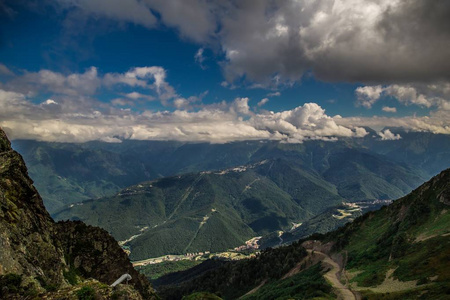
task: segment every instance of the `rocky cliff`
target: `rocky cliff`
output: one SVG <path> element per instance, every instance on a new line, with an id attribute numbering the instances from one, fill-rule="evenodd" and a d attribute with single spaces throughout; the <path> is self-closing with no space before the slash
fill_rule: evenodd
<path id="1" fill-rule="evenodd" d="M 89 279 L 103 283 L 102 288 L 104 289 L 124 273 L 129 273 L 133 278 L 129 283 L 139 292 L 140 296 L 149 299 L 156 297 L 149 283 L 144 277 L 134 270 L 126 255 L 111 236 L 104 230 L 86 225 L 80 222 L 65 222 L 55 223 L 46 210 L 40 197 L 27 173 L 27 169 L 21 156 L 13 150 L 5 133 L 0 128 L 0 298 L 19 299 L 23 297 L 45 295 L 50 298 L 60 290 L 69 289 L 75 290 Z M 111 292 L 98 293 L 92 288 L 99 298 L 110 298 Z M 126 296 L 126 290 L 122 294 Z"/>

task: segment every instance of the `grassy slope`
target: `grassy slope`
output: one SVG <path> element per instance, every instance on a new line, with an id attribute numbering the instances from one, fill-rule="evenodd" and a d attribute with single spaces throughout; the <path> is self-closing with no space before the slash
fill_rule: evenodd
<path id="1" fill-rule="evenodd" d="M 443 287 L 450 285 L 450 235 L 450 214 L 449 210 L 450 178 L 450 171 L 447 170 L 405 197 L 396 201 L 391 205 L 378 211 L 367 214 L 341 229 L 329 235 L 326 239 L 337 241 L 336 249 L 348 253 L 348 259 L 347 270 L 360 272 L 351 280 L 355 282 L 361 287 L 374 287 L 380 285 L 384 280 L 388 270 L 393 269 L 393 278 L 402 281 L 417 280 L 419 288 L 423 290 L 444 293 L 450 292 L 450 290 Z M 373 294 L 369 297 L 379 297 Z M 421 286 L 421 284 L 428 284 L 428 286 Z"/>
<path id="2" fill-rule="evenodd" d="M 203 261 L 182 260 L 178 261 L 168 261 L 157 264 L 151 264 L 135 268 L 141 273 L 151 280 L 154 280 L 160 277 L 170 273 L 181 271 L 188 269 L 200 264 Z"/>
<path id="3" fill-rule="evenodd" d="M 322 267 L 320 263 L 312 267 L 291 277 L 284 279 L 274 280 L 264 285 L 254 293 L 239 298 L 245 300 L 251 300 L 294 299 L 336 299 L 331 291 L 332 289 L 330 285 L 326 281 L 322 275 Z"/>

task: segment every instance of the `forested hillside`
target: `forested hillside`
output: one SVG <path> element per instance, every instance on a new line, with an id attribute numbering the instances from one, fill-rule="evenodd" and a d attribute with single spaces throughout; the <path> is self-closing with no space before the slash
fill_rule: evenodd
<path id="1" fill-rule="evenodd" d="M 202 265 L 184 272 L 182 283 L 171 274 L 158 280 L 159 288 L 168 299 L 179 299 L 180 295 L 198 291 L 208 291 L 222 296 L 226 299 L 234 299 L 247 293 L 244 299 L 273 299 L 279 297 L 304 297 L 308 291 L 315 291 L 305 297 L 320 296 L 327 298 L 346 295 L 351 299 L 362 297 L 369 299 L 417 299 L 420 295 L 424 299 L 447 299 L 450 294 L 449 252 L 450 246 L 450 169 L 441 173 L 408 195 L 377 211 L 367 213 L 341 228 L 325 235 L 314 235 L 309 239 L 305 239 L 294 243 L 288 247 L 282 247 L 264 252 L 265 257 L 283 253 L 285 263 L 297 252 L 308 253 L 303 259 L 297 260 L 295 266 L 288 273 L 285 269 L 276 277 L 256 275 L 257 281 L 239 287 L 239 293 L 232 294 L 235 282 L 244 281 L 245 276 L 238 271 L 241 265 L 250 264 L 258 264 L 258 259 L 251 262 L 227 263 L 205 273 L 196 275 L 195 279 L 185 280 L 195 268 L 200 269 Z M 220 276 L 230 271 L 233 279 L 229 281 Z M 328 279 L 328 283 L 324 281 L 322 276 Z M 274 257 L 273 265 L 277 265 Z"/>
<path id="2" fill-rule="evenodd" d="M 132 259 L 137 260 L 169 254 L 178 254 L 209 251 L 213 252 L 222 251 L 242 245 L 246 240 L 278 231 L 289 231 L 295 223 L 302 223 L 320 214 L 329 208 L 341 205 L 346 201 L 382 199 L 391 199 L 404 194 L 420 183 L 421 179 L 412 170 L 382 159 L 377 156 L 345 148 L 340 144 L 333 154 L 326 153 L 327 160 L 323 159 L 311 164 L 298 158 L 304 154 L 303 145 L 275 145 L 263 149 L 276 157 L 252 164 L 224 170 L 195 173 L 166 178 L 137 185 L 123 190 L 113 197 L 92 200 L 70 205 L 53 216 L 59 220 L 69 219 L 81 220 L 89 224 L 105 228 L 115 237 L 129 247 Z M 314 164 L 329 164 L 321 174 L 313 169 Z M 344 168 L 340 161 L 344 155 L 349 169 Z M 353 198 L 346 198 L 342 195 L 348 196 L 352 192 L 356 194 Z M 333 229 L 341 223 L 337 223 L 328 230 Z M 258 153 L 264 157 L 268 154 Z"/>
<path id="3" fill-rule="evenodd" d="M 438 135 L 416 132 L 395 131 L 403 137 L 399 140 L 381 140 L 375 132 L 366 128 L 371 133 L 364 138 L 343 140 L 334 142 L 306 141 L 302 144 L 284 144 L 274 141 L 249 141 L 220 144 L 125 140 L 120 143 L 90 142 L 86 143 L 55 143 L 20 140 L 13 141 L 13 147 L 23 156 L 35 185 L 43 197 L 47 208 L 52 214 L 65 205 L 83 200 L 113 195 L 123 188 L 145 181 L 184 173 L 217 170 L 254 163 L 267 159 L 283 158 L 297 163 L 307 170 L 311 170 L 324 176 L 342 190 L 342 195 L 349 195 L 353 197 L 380 197 L 385 186 L 376 177 L 386 178 L 391 175 L 381 170 L 376 170 L 377 162 L 373 162 L 360 168 L 362 162 L 353 160 L 353 154 L 361 160 L 376 159 L 403 167 L 415 169 L 412 172 L 420 177 L 416 185 L 434 175 L 443 168 L 450 166 L 448 147 L 450 140 L 447 135 Z M 343 173 L 347 179 L 350 171 L 354 176 L 364 176 L 355 186 L 340 179 Z M 365 181 L 372 181 L 379 187 L 377 192 L 364 192 Z M 401 196 L 405 192 L 403 183 L 399 182 L 399 188 L 395 197 Z M 375 175 L 365 176 L 367 166 Z M 352 160 L 346 165 L 348 157 Z"/>

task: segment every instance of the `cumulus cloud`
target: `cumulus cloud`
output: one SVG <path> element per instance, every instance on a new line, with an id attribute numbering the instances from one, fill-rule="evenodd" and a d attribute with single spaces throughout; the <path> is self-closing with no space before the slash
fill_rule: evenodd
<path id="1" fill-rule="evenodd" d="M 9 80 L 4 83 L 0 83 L 0 89 L 15 91 L 27 95 L 37 95 L 43 93 L 47 93 L 72 97 L 92 97 L 101 91 L 101 89 L 108 89 L 109 92 L 113 92 L 121 96 L 113 101 L 117 105 L 122 105 L 132 104 L 127 99 L 136 101 L 141 100 L 150 101 L 157 100 L 161 101 L 164 105 L 170 105 L 169 101 L 171 101 L 179 97 L 174 88 L 166 80 L 167 74 L 164 68 L 157 66 L 148 66 L 144 67 L 135 67 L 123 73 L 113 73 L 99 74 L 96 67 L 92 67 L 81 73 L 64 74 L 45 69 L 37 72 L 31 72 L 25 71 L 21 74 L 14 74 Z M 123 88 L 131 88 L 140 89 L 141 91 L 133 91 L 126 93 L 122 92 Z"/>
<path id="2" fill-rule="evenodd" d="M 116 99 L 110 104 L 99 101 L 94 98 L 70 97 L 58 95 L 53 99 L 48 99 L 36 105 L 31 97 L 18 92 L 0 90 L 0 126 L 8 128 L 13 139 L 31 139 L 64 142 L 83 142 L 93 140 L 117 142 L 121 139 L 133 139 L 199 141 L 218 143 L 242 140 L 267 139 L 298 143 L 308 139 L 316 139 L 333 140 L 339 137 L 361 137 L 368 133 L 362 128 L 338 125 L 318 104 L 308 103 L 292 110 L 275 113 L 265 111 L 256 114 L 249 105 L 249 98 L 237 98 L 231 102 L 222 102 L 208 105 L 202 104 L 193 110 L 186 109 L 183 101 L 198 101 L 205 93 L 197 97 L 185 99 L 179 98 L 174 101 L 181 100 L 179 110 L 154 112 L 148 111 L 140 112 L 114 107 L 123 103 Z"/>
<path id="3" fill-rule="evenodd" d="M 367 108 L 371 108 L 374 103 L 380 98 L 382 91 L 383 93 L 383 89 L 380 84 L 379 86 L 370 86 L 358 87 L 355 91 L 355 93 L 357 97 L 357 104 L 363 106 Z"/>
<path id="4" fill-rule="evenodd" d="M 307 103 L 292 110 L 277 113 L 271 112 L 267 114 L 261 114 L 253 116 L 249 121 L 258 129 L 263 129 L 275 134 L 285 136 L 289 142 L 300 142 L 305 139 L 312 138 L 312 139 L 332 137 L 362 137 L 368 134 L 364 128 L 356 128 L 352 126 L 346 127 L 337 124 L 333 118 L 325 114 L 325 110 L 315 103 Z"/>
<path id="5" fill-rule="evenodd" d="M 384 112 L 394 113 L 398 112 L 397 111 L 396 107 L 393 107 L 383 106 L 382 109 Z"/>
<path id="6" fill-rule="evenodd" d="M 370 109 L 374 103 L 384 97 L 390 97 L 397 100 L 404 105 L 416 105 L 429 108 L 432 107 L 437 107 L 441 109 L 450 109 L 450 82 L 438 82 L 436 83 L 426 83 L 404 84 L 402 85 L 396 84 L 384 86 L 379 85 L 358 87 L 355 91 L 357 98 L 357 104 Z"/>
<path id="7" fill-rule="evenodd" d="M 165 69 L 158 67 L 137 67 L 123 73 L 108 73 L 101 75 L 94 66 L 83 73 L 63 74 L 45 70 L 37 72 L 22 72 L 0 86 L 0 126 L 7 128 L 13 139 L 31 139 L 64 142 L 83 142 L 93 140 L 116 142 L 122 139 L 175 140 L 221 143 L 233 141 L 266 139 L 297 143 L 312 139 L 333 140 L 343 137 L 364 137 L 368 132 L 362 127 L 382 128 L 386 126 L 404 127 L 411 130 L 450 134 L 450 110 L 441 109 L 431 112 L 429 116 L 394 118 L 381 117 L 363 118 L 343 118 L 339 116 L 330 117 L 322 107 L 315 103 L 307 103 L 290 110 L 275 112 L 257 109 L 269 98 L 265 98 L 253 107 L 249 105 L 250 99 L 246 97 L 237 98 L 230 102 L 223 101 L 211 104 L 204 104 L 202 99 L 208 92 L 186 98 L 179 95 L 167 81 Z M 128 107 L 154 98 L 158 99 L 164 103 L 168 101 L 175 110 L 154 112 L 148 110 L 142 111 L 136 105 L 133 110 Z M 108 102 L 97 100 L 97 94 L 103 89 L 121 96 Z M 447 85 L 426 85 L 434 95 L 447 93 Z M 380 133 L 380 137 L 386 139 L 399 138 L 385 130 Z M 435 99 L 432 103 L 445 107 L 442 103 Z M 125 93 L 124 88 L 132 91 Z M 382 87 L 383 94 L 387 87 Z M 150 97 L 147 92 L 154 93 Z"/>
<path id="8" fill-rule="evenodd" d="M 389 129 L 386 129 L 383 131 L 378 132 L 378 134 L 381 138 L 383 140 L 397 140 L 401 139 L 401 138 L 400 134 L 396 134 L 392 133 Z"/>
<path id="9" fill-rule="evenodd" d="M 331 81 L 384 82 L 425 81 L 436 80 L 450 77 L 450 53 L 446 50 L 450 45 L 449 33 L 447 29 L 450 13 L 450 5 L 439 1 L 363 1 L 345 0 L 340 1 L 259 1 L 250 5 L 245 2 L 239 2 L 220 19 L 221 23 L 220 41 L 227 58 L 225 68 L 229 80 L 243 76 L 252 80 L 272 84 L 271 79 L 277 76 L 279 81 L 283 83 L 299 80 L 310 69 L 316 77 Z"/>
<path id="10" fill-rule="evenodd" d="M 446 1 L 341 0 L 337 1 L 320 0 L 314 1 L 305 0 L 219 1 L 192 0 L 184 1 L 149 0 L 112 0 L 57 0 L 58 4 L 89 16 L 107 18 L 123 22 L 130 22 L 150 28 L 161 24 L 176 29 L 180 35 L 201 45 L 201 49 L 210 48 L 217 53 L 224 53 L 225 58 L 222 64 L 226 78 L 231 83 L 242 78 L 266 86 L 292 83 L 299 80 L 308 72 L 323 80 L 332 81 L 346 81 L 383 84 L 413 82 L 430 82 L 450 79 L 450 30 L 450 3 Z"/>

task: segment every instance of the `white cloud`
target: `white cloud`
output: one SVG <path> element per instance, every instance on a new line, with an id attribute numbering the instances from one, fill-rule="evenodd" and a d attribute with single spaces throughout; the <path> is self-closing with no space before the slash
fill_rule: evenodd
<path id="1" fill-rule="evenodd" d="M 387 87 L 383 90 L 386 94 L 395 98 L 400 102 L 407 105 L 410 104 L 415 104 L 421 106 L 429 107 L 433 105 L 431 99 L 427 99 L 424 94 L 419 94 L 415 88 L 411 86 L 405 86 L 395 84 Z"/>
<path id="2" fill-rule="evenodd" d="M 393 107 L 383 106 L 382 109 L 384 112 L 394 113 L 398 112 L 397 111 L 396 107 Z"/>
<path id="3" fill-rule="evenodd" d="M 142 88 L 147 89 L 152 89 L 156 91 L 158 95 L 160 100 L 164 102 L 168 100 L 177 96 L 173 87 L 169 85 L 166 81 L 166 72 L 164 68 L 156 66 L 149 67 L 137 67 L 131 69 L 125 73 L 108 73 L 104 75 L 103 80 L 103 84 L 110 87 L 116 85 L 120 84 L 124 84 L 129 86 Z"/>
<path id="4" fill-rule="evenodd" d="M 38 72 L 25 72 L 12 77 L 10 80 L 3 84 L 0 83 L 0 88 L 14 91 L 29 95 L 36 95 L 42 93 L 48 93 L 56 95 L 63 95 L 69 97 L 92 97 L 103 88 L 105 88 L 119 96 L 135 100 L 145 100 L 150 101 L 157 100 L 161 101 L 164 105 L 170 105 L 170 101 L 179 97 L 175 90 L 166 80 L 167 74 L 164 68 L 157 66 L 146 66 L 133 68 L 123 73 L 107 73 L 103 75 L 99 74 L 96 67 L 92 67 L 88 69 L 83 73 L 74 73 L 66 75 L 61 73 L 48 70 L 41 70 Z M 124 87 L 129 87 L 139 89 L 144 92 L 133 91 L 128 93 L 121 92 Z M 116 100 L 115 103 L 121 105 L 125 105 L 125 100 Z"/>
<path id="5" fill-rule="evenodd" d="M 136 100 L 143 99 L 150 101 L 155 100 L 155 97 L 148 95 L 137 92 L 134 92 L 136 91 L 125 94 L 124 96 L 130 99 Z"/>
<path id="6" fill-rule="evenodd" d="M 355 91 L 355 93 L 357 97 L 357 104 L 363 106 L 367 108 L 371 108 L 374 103 L 380 98 L 382 91 L 383 93 L 383 89 L 380 84 L 379 86 L 370 86 L 358 87 Z"/>
<path id="7" fill-rule="evenodd" d="M 250 113 L 250 108 L 248 104 L 249 98 L 236 98 L 231 104 L 231 108 L 230 106 L 231 111 L 235 112 L 239 114 L 249 115 Z"/>
<path id="8" fill-rule="evenodd" d="M 429 83 L 421 84 L 418 83 L 414 84 L 401 84 L 403 85 L 396 84 L 385 86 L 378 85 L 376 86 L 370 86 L 358 87 L 355 91 L 357 98 L 357 104 L 367 108 L 371 108 L 373 104 L 383 97 L 391 97 L 397 100 L 404 105 L 416 105 L 429 108 L 433 106 L 445 109 L 450 106 L 450 83 L 446 82 L 439 82 L 430 84 Z"/>
<path id="9" fill-rule="evenodd" d="M 448 102 L 442 99 L 450 90 L 446 84 L 415 86 L 416 94 L 422 94 L 440 109 L 431 112 L 429 116 L 419 117 L 412 116 L 400 118 L 374 117 L 368 118 L 328 116 L 323 108 L 315 103 L 307 103 L 290 110 L 278 112 L 271 112 L 264 110 L 252 110 L 247 97 L 237 98 L 230 102 L 225 101 L 206 105 L 201 100 L 208 92 L 186 98 L 179 96 L 166 80 L 166 71 L 160 67 L 145 67 L 133 68 L 124 73 L 107 73 L 103 75 L 98 74 L 97 69 L 93 67 L 85 72 L 65 75 L 47 70 L 36 72 L 26 72 L 13 78 L 0 86 L 0 126 L 8 128 L 13 138 L 32 139 L 65 142 L 83 142 L 93 140 L 116 142 L 120 139 L 136 139 L 201 141 L 217 143 L 250 139 L 269 139 L 290 142 L 300 142 L 311 139 L 334 140 L 341 137 L 363 137 L 368 133 L 362 126 L 369 126 L 378 130 L 387 126 L 403 127 L 411 130 L 450 134 L 450 110 L 443 109 Z M 154 97 L 165 103 L 169 102 L 177 110 L 160 112 L 131 110 L 125 107 L 146 99 L 148 93 L 153 93 Z M 97 100 L 95 96 L 102 88 L 119 95 L 109 103 Z M 398 137 L 383 130 L 380 136 L 385 139 Z M 367 88 L 363 94 L 377 97 L 377 91 L 371 93 L 372 88 Z M 42 102 L 42 96 L 52 93 L 51 98 Z M 123 92 L 122 86 L 126 88 L 130 92 Z M 258 103 L 266 102 L 265 98 Z"/>
<path id="10" fill-rule="evenodd" d="M 199 64 L 202 69 L 206 69 L 206 66 L 202 63 L 205 61 L 204 52 L 204 48 L 199 48 L 194 57 L 195 61 Z"/>
<path id="11" fill-rule="evenodd" d="M 288 142 L 301 142 L 307 139 L 317 139 L 332 140 L 338 137 L 358 137 L 367 134 L 364 129 L 351 126 L 347 127 L 337 124 L 334 119 L 326 115 L 324 110 L 316 103 L 308 103 L 291 110 L 277 113 L 265 111 L 259 114 L 252 112 L 248 104 L 249 98 L 237 98 L 230 103 L 224 102 L 207 105 L 199 105 L 199 109 L 195 111 L 185 110 L 184 103 L 180 106 L 183 110 L 160 112 L 145 111 L 141 113 L 125 109 L 118 109 L 113 105 L 122 105 L 121 98 L 115 99 L 111 105 L 89 98 L 70 98 L 59 96 L 54 100 L 49 99 L 40 104 L 35 104 L 24 94 L 0 90 L 0 126 L 8 128 L 13 139 L 32 139 L 63 142 L 83 142 L 93 140 L 100 140 L 117 143 L 119 139 L 135 139 L 201 141 L 220 143 L 232 141 L 255 139 L 265 139 L 282 140 Z M 177 100 L 195 102 L 206 94 L 206 92 L 197 97 Z"/>
<path id="12" fill-rule="evenodd" d="M 131 100 L 122 98 L 116 98 L 110 101 L 110 103 L 114 106 L 134 106 L 135 104 L 135 102 Z"/>
<path id="13" fill-rule="evenodd" d="M 268 102 L 269 102 L 269 99 L 267 98 L 263 98 L 263 99 L 259 101 L 257 105 L 258 107 L 262 107 L 264 105 Z"/>
<path id="14" fill-rule="evenodd" d="M 381 138 L 383 140 L 397 140 L 401 139 L 401 138 L 400 134 L 396 134 L 392 133 L 389 129 L 386 129 L 383 131 L 378 132 L 378 134 Z"/>
<path id="15" fill-rule="evenodd" d="M 101 85 L 101 81 L 98 75 L 97 68 L 91 67 L 83 73 L 74 73 L 67 76 L 60 73 L 47 70 L 41 70 L 38 72 L 26 72 L 19 76 L 15 76 L 4 85 L 6 88 L 26 93 L 48 92 L 69 95 L 80 95 L 78 94 L 90 95 L 94 94 Z"/>
<path id="16" fill-rule="evenodd" d="M 284 136 L 288 141 L 295 142 L 301 142 L 302 140 L 310 138 L 317 139 L 329 137 L 362 137 L 368 133 L 362 128 L 356 128 L 352 131 L 353 126 L 349 127 L 339 126 L 334 119 L 326 115 L 324 110 L 317 103 L 307 103 L 292 110 L 275 113 L 271 112 L 267 114 L 254 115 L 249 121 L 258 129 L 264 129 L 275 134 Z"/>
<path id="17" fill-rule="evenodd" d="M 41 103 L 41 105 L 57 105 L 58 103 L 52 99 L 47 99 L 47 100 Z"/>
<path id="18" fill-rule="evenodd" d="M 271 92 L 273 93 L 269 93 L 268 92 L 267 97 L 276 97 L 281 96 L 281 93 L 279 92 Z"/>
<path id="19" fill-rule="evenodd" d="M 376 130 L 380 130 L 385 127 L 401 127 L 412 131 L 429 132 L 440 134 L 450 134 L 450 110 L 436 110 L 438 111 L 431 112 L 429 116 L 417 117 L 418 116 L 395 117 L 380 117 L 376 116 L 370 117 L 356 117 L 334 118 L 337 124 L 349 127 L 350 126 L 364 126 L 370 127 Z"/>

